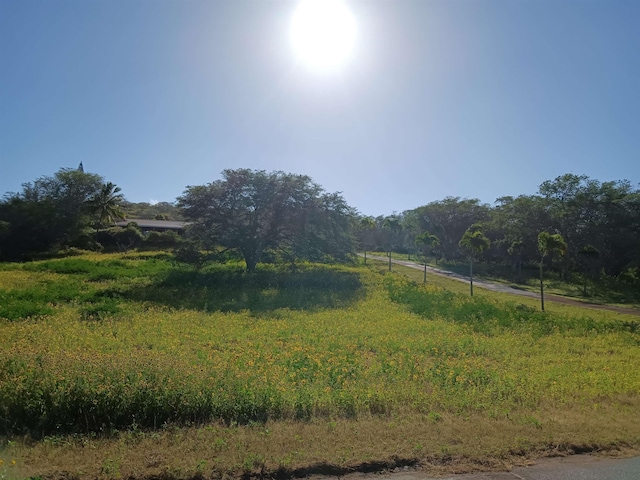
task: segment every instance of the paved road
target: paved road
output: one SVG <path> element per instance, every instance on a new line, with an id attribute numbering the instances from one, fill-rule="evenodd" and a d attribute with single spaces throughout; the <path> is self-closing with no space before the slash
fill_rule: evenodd
<path id="1" fill-rule="evenodd" d="M 516 467 L 509 472 L 503 472 L 474 474 L 454 475 L 443 478 L 447 480 L 553 480 L 559 479 L 566 480 L 640 480 L 640 457 L 636 457 L 622 460 L 618 459 L 608 459 L 584 455 L 576 455 L 567 457 L 540 460 L 535 465 L 528 467 Z"/>
<path id="2" fill-rule="evenodd" d="M 516 467 L 507 472 L 488 472 L 468 474 L 451 474 L 436 476 L 429 475 L 419 470 L 406 469 L 395 473 L 356 473 L 343 476 L 340 480 L 431 480 L 435 479 L 444 480 L 640 480 L 640 457 L 621 459 L 602 458 L 589 455 L 572 455 L 574 456 L 539 459 L 534 465 L 526 467 Z M 317 480 L 326 480 L 333 477 L 317 476 L 310 477 Z"/>
<path id="3" fill-rule="evenodd" d="M 636 315 L 640 315 L 640 309 L 620 307 L 614 306 L 593 304 L 555 295 L 545 294 L 545 303 L 546 301 L 597 309 L 614 311 L 621 313 Z M 488 290 L 539 299 L 539 294 L 532 292 L 518 289 L 501 284 L 491 282 L 475 277 L 474 278 L 474 286 Z M 459 281 L 469 283 L 469 277 L 451 272 L 427 266 L 428 273 L 447 277 Z M 392 263 L 424 271 L 424 265 L 409 261 L 392 259 Z M 367 255 L 367 258 L 388 262 L 388 257 L 384 257 L 371 255 Z M 640 480 L 640 475 L 637 479 Z"/>

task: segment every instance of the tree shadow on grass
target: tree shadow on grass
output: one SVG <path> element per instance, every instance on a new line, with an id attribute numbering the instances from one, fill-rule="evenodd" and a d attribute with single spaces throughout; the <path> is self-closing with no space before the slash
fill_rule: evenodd
<path id="1" fill-rule="evenodd" d="M 135 287 L 119 294 L 130 300 L 156 303 L 179 309 L 191 309 L 205 311 L 237 312 L 247 310 L 256 315 L 267 314 L 277 309 L 314 310 L 345 307 L 362 297 L 364 290 L 358 273 L 327 267 L 313 267 L 293 272 L 268 270 L 247 273 L 241 270 L 221 269 L 216 271 L 202 272 L 179 270 L 172 270 L 163 278 L 157 282 L 143 287 Z"/>

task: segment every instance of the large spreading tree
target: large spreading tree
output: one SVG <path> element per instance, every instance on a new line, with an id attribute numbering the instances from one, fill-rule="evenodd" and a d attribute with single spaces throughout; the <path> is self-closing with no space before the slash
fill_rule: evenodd
<path id="1" fill-rule="evenodd" d="M 307 176 L 276 172 L 255 171 L 249 169 L 223 170 L 222 179 L 202 186 L 188 186 L 178 201 L 186 219 L 193 222 L 193 232 L 206 245 L 218 245 L 224 248 L 237 250 L 243 256 L 248 271 L 253 271 L 267 251 L 291 260 L 306 259 L 315 261 L 334 260 L 342 261 L 352 257 L 355 247 L 352 232 L 355 212 L 338 193 L 327 193 Z"/>

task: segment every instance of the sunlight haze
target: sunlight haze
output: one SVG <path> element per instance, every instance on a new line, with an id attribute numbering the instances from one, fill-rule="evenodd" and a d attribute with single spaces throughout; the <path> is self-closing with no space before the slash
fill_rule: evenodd
<path id="1" fill-rule="evenodd" d="M 321 71 L 328 71 L 338 67 L 348 60 L 353 51 L 356 29 L 354 18 L 345 4 L 340 0 L 302 0 L 296 8 L 292 17 L 291 26 L 291 37 L 294 50 L 302 62 L 313 69 Z"/>
<path id="2" fill-rule="evenodd" d="M 346 200 L 364 214 L 377 215 L 406 210 L 453 195 L 489 203 L 504 195 L 534 194 L 542 182 L 566 173 L 584 174 L 601 181 L 628 179 L 635 187 L 640 181 L 640 33 L 640 2 L 627 0 L 595 1 L 350 0 L 319 2 L 236 0 L 232 1 L 120 0 L 89 2 L 79 0 L 0 0 L 0 193 L 20 190 L 21 184 L 83 162 L 85 171 L 96 173 L 119 186 L 128 201 L 173 201 L 189 186 L 218 180 L 223 169 L 248 168 L 306 174 L 329 191 L 342 191 Z M 323 4 L 332 9 L 329 13 L 304 13 Z"/>

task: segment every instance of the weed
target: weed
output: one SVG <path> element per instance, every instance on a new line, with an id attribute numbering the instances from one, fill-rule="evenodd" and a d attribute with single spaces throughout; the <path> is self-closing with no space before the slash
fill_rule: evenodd
<path id="1" fill-rule="evenodd" d="M 336 422 L 373 417 L 389 418 L 401 413 L 425 416 L 425 421 L 440 428 L 444 416 L 477 414 L 500 419 L 515 411 L 534 411 L 548 405 L 594 406 L 640 390 L 637 324 L 622 317 L 587 315 L 576 309 L 564 314 L 542 312 L 480 296 L 473 298 L 433 286 L 420 287 L 394 275 L 383 278 L 369 269 L 339 266 L 302 265 L 294 272 L 266 265 L 249 275 L 237 265 L 213 265 L 196 272 L 161 257 L 85 256 L 3 267 L 2 298 L 24 299 L 48 310 L 33 322 L 15 309 L 0 325 L 0 434 L 30 434 L 35 437 L 52 434 L 149 430 L 219 421 L 231 430 L 250 424 L 262 439 L 273 436 L 267 423 L 280 420 L 311 423 L 320 418 L 324 431 L 337 431 Z M 211 444 L 221 452 L 232 448 L 223 435 Z"/>
<path id="2" fill-rule="evenodd" d="M 121 478 L 120 467 L 120 461 L 109 458 L 106 458 L 102 464 L 101 471 L 104 475 L 106 475 L 111 478 Z"/>

